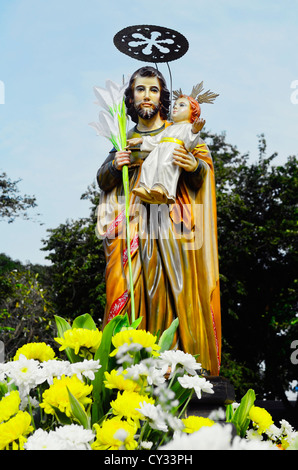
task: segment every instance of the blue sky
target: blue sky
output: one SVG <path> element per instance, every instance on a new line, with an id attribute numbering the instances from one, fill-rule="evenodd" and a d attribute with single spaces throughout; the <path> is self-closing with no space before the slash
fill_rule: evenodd
<path id="1" fill-rule="evenodd" d="M 214 105 L 205 105 L 201 113 L 206 119 L 206 128 L 217 133 L 225 132 L 228 142 L 237 146 L 242 154 L 249 153 L 252 162 L 258 159 L 258 134 L 265 133 L 268 155 L 278 151 L 276 163 L 283 164 L 289 155 L 297 154 L 298 105 L 296 104 L 298 93 L 290 85 L 298 79 L 297 53 L 298 49 L 297 21 L 298 4 L 292 1 L 256 0 L 245 1 L 221 0 L 152 0 L 147 2 L 114 0 L 107 2 L 99 0 L 0 0 L 0 84 L 4 90 L 4 100 L 0 98 L 0 171 L 5 171 L 11 179 L 23 179 L 19 186 L 21 193 L 36 195 L 42 226 L 35 222 L 19 220 L 10 225 L 2 221 L 0 227 L 0 251 L 24 262 L 45 263 L 41 240 L 47 237 L 47 229 L 56 227 L 68 219 L 75 219 L 89 215 L 89 204 L 79 197 L 94 180 L 98 168 L 106 157 L 111 144 L 102 137 L 97 136 L 88 123 L 97 119 L 98 108 L 94 104 L 93 85 L 104 86 L 107 78 L 121 83 L 123 75 L 127 76 L 143 64 L 120 53 L 113 44 L 113 36 L 126 26 L 141 24 L 154 24 L 175 29 L 187 37 L 190 46 L 187 54 L 180 59 L 171 63 L 174 89 L 180 88 L 189 93 L 193 85 L 204 79 L 205 87 L 220 94 Z M 160 69 L 169 80 L 167 65 L 161 65 Z"/>

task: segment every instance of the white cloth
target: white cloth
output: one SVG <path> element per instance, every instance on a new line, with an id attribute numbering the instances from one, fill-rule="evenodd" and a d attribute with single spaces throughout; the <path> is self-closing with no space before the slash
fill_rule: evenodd
<path id="1" fill-rule="evenodd" d="M 195 148 L 199 141 L 199 133 L 194 134 L 192 131 L 192 124 L 188 123 L 179 124 L 175 123 L 158 134 L 153 136 L 143 136 L 143 142 L 141 145 L 141 151 L 149 151 L 150 153 L 142 165 L 140 180 L 140 186 L 148 190 L 152 189 L 156 185 L 162 186 L 168 198 L 175 200 L 178 180 L 181 172 L 181 168 L 174 164 L 172 155 L 174 149 L 178 147 L 180 143 L 172 142 L 161 142 L 162 139 L 169 137 L 183 141 L 185 147 L 189 152 Z"/>

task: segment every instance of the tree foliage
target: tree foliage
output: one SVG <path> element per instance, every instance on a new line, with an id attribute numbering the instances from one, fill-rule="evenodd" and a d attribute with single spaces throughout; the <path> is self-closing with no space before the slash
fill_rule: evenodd
<path id="1" fill-rule="evenodd" d="M 49 230 L 49 238 L 44 241 L 44 250 L 50 252 L 47 257 L 52 263 L 51 270 L 52 287 L 52 300 L 55 306 L 57 314 L 70 319 L 85 313 L 90 313 L 100 325 L 103 316 L 105 301 L 105 281 L 104 277 L 105 265 L 105 258 L 101 241 L 95 236 L 95 218 L 94 213 L 98 200 L 98 195 L 94 185 L 88 188 L 82 199 L 90 199 L 92 203 L 91 217 L 68 221 L 55 229 Z"/>
<path id="2" fill-rule="evenodd" d="M 4 171 L 0 175 L 0 221 L 6 221 L 11 224 L 16 218 L 21 216 L 25 219 L 29 219 L 28 210 L 37 206 L 36 200 L 35 196 L 21 195 L 19 194 L 18 183 L 22 180 L 12 181 Z"/>
<path id="3" fill-rule="evenodd" d="M 5 256 L 1 254 L 2 268 L 0 275 L 0 336 L 5 346 L 5 354 L 6 358 L 12 357 L 20 346 L 28 342 L 38 341 L 41 342 L 47 342 L 53 346 L 54 319 L 53 316 L 54 312 L 45 286 L 39 282 L 39 274 L 31 271 L 29 267 L 25 267 L 20 262 L 15 262 L 6 256 L 7 263 L 5 265 Z M 13 266 L 12 271 L 8 268 Z"/>
<path id="4" fill-rule="evenodd" d="M 223 136 L 213 136 L 210 147 L 214 158 L 217 183 L 218 228 L 221 283 L 222 320 L 224 343 L 223 373 L 237 383 L 240 374 L 242 383 L 254 383 L 254 390 L 271 398 L 279 397 L 286 400 L 284 391 L 288 389 L 289 382 L 296 378 L 297 372 L 290 360 L 292 340 L 298 338 L 297 319 L 297 199 L 298 190 L 297 157 L 289 157 L 284 165 L 273 165 L 276 154 L 266 157 L 266 141 L 261 134 L 259 142 L 259 157 L 256 163 L 249 163 L 249 156 L 240 156 L 236 149 L 226 145 Z"/>

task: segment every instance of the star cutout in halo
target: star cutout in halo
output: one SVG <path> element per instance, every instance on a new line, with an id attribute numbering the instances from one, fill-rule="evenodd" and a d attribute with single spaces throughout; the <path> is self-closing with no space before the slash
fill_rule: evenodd
<path id="1" fill-rule="evenodd" d="M 117 33 L 114 37 L 114 44 L 120 51 L 129 56 L 141 61 L 158 63 L 165 62 L 169 62 L 177 59 L 183 56 L 188 51 L 188 41 L 183 35 L 176 31 L 159 26 L 149 25 L 141 25 L 137 26 L 132 26 L 125 28 Z"/>

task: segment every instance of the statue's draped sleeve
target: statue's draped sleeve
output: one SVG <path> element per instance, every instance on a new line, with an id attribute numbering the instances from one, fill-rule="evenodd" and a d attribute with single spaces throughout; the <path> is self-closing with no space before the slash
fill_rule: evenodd
<path id="1" fill-rule="evenodd" d="M 197 169 L 192 173 L 182 170 L 178 184 L 176 203 L 171 205 L 152 205 L 143 203 L 130 191 L 139 183 L 141 164 L 149 153 L 141 152 L 139 148 L 132 149 L 131 162 L 129 169 L 130 195 L 130 231 L 131 241 L 130 248 L 132 263 L 136 318 L 142 317 L 141 327 L 155 334 L 162 333 L 178 316 L 179 326 L 173 346 L 196 356 L 203 368 L 213 375 L 219 375 L 221 352 L 221 327 L 217 236 L 216 196 L 213 162 L 208 147 L 201 139 L 193 154 L 198 160 Z M 106 307 L 104 319 L 104 326 L 116 315 L 126 312 L 130 313 L 130 294 L 128 270 L 125 222 L 124 195 L 121 172 L 113 166 L 114 152 L 113 150 L 99 170 L 97 176 L 98 183 L 101 189 L 100 201 L 98 211 L 97 234 L 103 241 L 106 259 Z M 129 132 L 128 138 L 139 137 L 140 133 L 135 129 Z"/>

